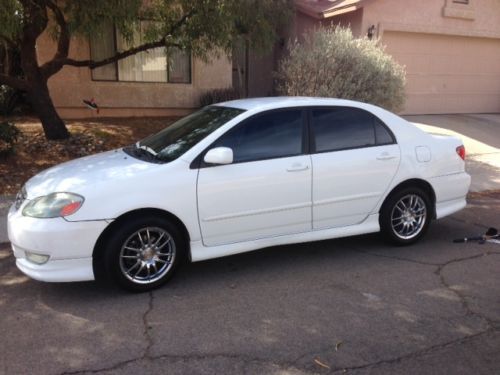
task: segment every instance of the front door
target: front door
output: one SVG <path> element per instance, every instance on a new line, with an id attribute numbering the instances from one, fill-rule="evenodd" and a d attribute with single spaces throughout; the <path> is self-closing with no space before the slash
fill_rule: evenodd
<path id="1" fill-rule="evenodd" d="M 198 199 L 199 220 L 204 246 L 212 246 L 254 240 L 262 238 L 310 231 L 312 227 L 311 200 L 311 180 L 312 176 L 311 159 L 309 155 L 304 155 L 304 113 L 300 108 L 267 112 L 250 118 L 235 126 L 214 143 L 211 148 L 223 146 L 233 149 L 234 161 L 229 165 L 202 165 L 199 171 L 197 191 Z"/>

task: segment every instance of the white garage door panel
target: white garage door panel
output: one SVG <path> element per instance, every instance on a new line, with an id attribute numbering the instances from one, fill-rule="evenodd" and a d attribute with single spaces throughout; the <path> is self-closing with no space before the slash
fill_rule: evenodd
<path id="1" fill-rule="evenodd" d="M 386 31 L 383 36 L 383 42 L 387 47 L 387 52 L 393 56 L 399 63 L 406 66 L 407 76 L 407 101 L 404 113 L 409 114 L 454 113 L 475 113 L 500 112 L 500 39 L 478 38 L 402 32 Z"/>

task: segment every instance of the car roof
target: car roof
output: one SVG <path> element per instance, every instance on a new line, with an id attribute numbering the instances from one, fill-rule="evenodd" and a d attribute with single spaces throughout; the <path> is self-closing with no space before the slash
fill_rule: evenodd
<path id="1" fill-rule="evenodd" d="M 272 97 L 252 98 L 235 100 L 218 103 L 215 105 L 241 109 L 245 110 L 262 109 L 270 109 L 300 106 L 351 106 L 363 108 L 369 107 L 369 104 L 349 100 L 329 98 L 300 97 L 281 96 L 283 97 Z"/>

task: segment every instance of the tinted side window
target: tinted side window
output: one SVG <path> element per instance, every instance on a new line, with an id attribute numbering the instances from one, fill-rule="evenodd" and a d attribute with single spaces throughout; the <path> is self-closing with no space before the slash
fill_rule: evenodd
<path id="1" fill-rule="evenodd" d="M 375 127 L 376 141 L 377 145 L 384 145 L 391 144 L 395 143 L 393 136 L 385 126 L 377 119 L 375 119 Z"/>
<path id="2" fill-rule="evenodd" d="M 373 146 L 377 144 L 386 144 L 393 143 L 392 135 L 385 128 L 376 117 L 363 110 L 347 107 L 337 107 L 325 109 L 312 109 L 312 130 L 313 130 L 316 152 L 323 152 L 365 147 Z"/>
<path id="3" fill-rule="evenodd" d="M 213 146 L 218 147 L 222 146 L 229 147 L 233 150 L 234 162 L 242 162 L 274 158 L 298 155 L 302 153 L 302 139 L 303 131 L 302 110 L 287 110 L 285 111 L 271 112 L 266 114 L 258 115 L 237 126 L 221 137 Z"/>

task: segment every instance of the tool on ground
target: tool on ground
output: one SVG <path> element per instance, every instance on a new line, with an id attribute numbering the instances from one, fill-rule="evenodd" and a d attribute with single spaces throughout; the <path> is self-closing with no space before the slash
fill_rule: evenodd
<path id="1" fill-rule="evenodd" d="M 478 242 L 479 244 L 483 244 L 486 242 L 488 242 L 500 244 L 500 235 L 497 229 L 492 227 L 490 227 L 486 232 L 485 234 L 478 236 L 466 237 L 452 240 L 455 243 Z"/>

